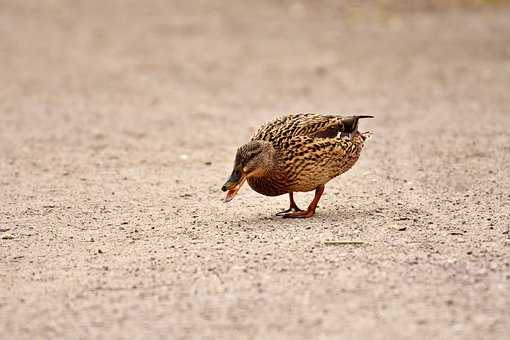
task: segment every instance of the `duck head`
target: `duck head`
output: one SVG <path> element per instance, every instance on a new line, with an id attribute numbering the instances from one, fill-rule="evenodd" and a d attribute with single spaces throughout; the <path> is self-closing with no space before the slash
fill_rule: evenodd
<path id="1" fill-rule="evenodd" d="M 224 202 L 228 202 L 232 200 L 238 192 L 241 187 L 248 178 L 264 176 L 271 167 L 274 161 L 275 151 L 270 142 L 254 140 L 238 148 L 235 159 L 233 171 L 230 176 L 222 187 L 222 191 L 227 192 Z"/>

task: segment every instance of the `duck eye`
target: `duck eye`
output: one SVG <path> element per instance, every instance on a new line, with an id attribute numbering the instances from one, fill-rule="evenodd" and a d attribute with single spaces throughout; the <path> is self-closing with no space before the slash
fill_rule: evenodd
<path id="1" fill-rule="evenodd" d="M 259 148 L 257 149 L 256 149 L 252 151 L 248 154 L 248 159 L 252 159 L 253 158 L 260 154 L 262 151 L 263 150 Z"/>

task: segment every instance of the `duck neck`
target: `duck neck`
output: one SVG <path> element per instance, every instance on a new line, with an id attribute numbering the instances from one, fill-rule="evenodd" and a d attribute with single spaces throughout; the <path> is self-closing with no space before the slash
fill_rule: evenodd
<path id="1" fill-rule="evenodd" d="M 264 170 L 263 176 L 264 176 L 274 171 L 277 166 L 278 162 L 277 161 L 277 153 L 272 144 L 268 142 L 264 142 L 264 154 L 263 167 L 265 171 Z"/>

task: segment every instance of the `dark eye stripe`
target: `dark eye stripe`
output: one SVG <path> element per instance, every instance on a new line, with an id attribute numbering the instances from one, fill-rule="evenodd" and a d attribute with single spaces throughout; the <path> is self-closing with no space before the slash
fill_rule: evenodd
<path id="1" fill-rule="evenodd" d="M 257 155 L 262 151 L 261 149 L 258 149 L 251 151 L 247 153 L 247 158 L 250 158 L 248 159 L 252 158 Z"/>

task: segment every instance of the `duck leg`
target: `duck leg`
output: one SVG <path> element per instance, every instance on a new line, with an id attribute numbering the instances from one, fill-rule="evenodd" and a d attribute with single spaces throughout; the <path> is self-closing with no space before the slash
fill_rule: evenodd
<path id="1" fill-rule="evenodd" d="M 282 216 L 288 213 L 293 212 L 299 212 L 304 211 L 298 207 L 294 200 L 293 196 L 293 192 L 290 192 L 289 195 L 290 201 L 290 205 L 289 209 L 279 212 L 275 215 L 280 216 Z"/>
<path id="2" fill-rule="evenodd" d="M 323 184 L 319 186 L 318 186 L 315 191 L 315 195 L 312 201 L 308 207 L 306 211 L 300 211 L 288 213 L 282 216 L 285 218 L 307 218 L 312 217 L 315 213 L 316 208 L 319 201 L 324 191 L 324 186 Z"/>

